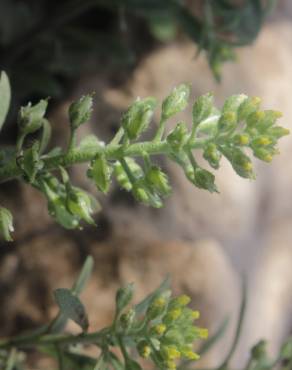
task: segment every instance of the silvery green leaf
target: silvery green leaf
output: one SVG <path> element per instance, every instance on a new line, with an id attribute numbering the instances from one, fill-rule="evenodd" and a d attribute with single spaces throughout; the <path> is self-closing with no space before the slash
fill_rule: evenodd
<path id="1" fill-rule="evenodd" d="M 11 232 L 15 231 L 14 230 L 13 224 L 13 220 L 11 212 L 7 209 L 3 207 L 0 207 L 0 232 L 3 236 L 6 241 L 12 241 Z"/>
<path id="2" fill-rule="evenodd" d="M 0 77 L 0 131 L 4 123 L 9 109 L 11 97 L 11 90 L 9 80 L 7 74 L 3 71 L 2 70 Z"/>
<path id="3" fill-rule="evenodd" d="M 89 169 L 87 173 L 89 178 L 93 179 L 93 180 L 97 187 L 101 192 L 106 193 L 109 191 L 111 180 L 112 169 L 110 165 L 103 154 L 100 154 L 93 160 Z"/>
<path id="4" fill-rule="evenodd" d="M 211 113 L 212 113 L 213 107 L 214 97 L 213 99 L 213 94 L 209 93 L 208 93 L 197 98 L 194 103 L 193 106 L 192 113 L 192 117 L 193 125 L 197 126 L 199 123 L 208 118 Z"/>
<path id="5" fill-rule="evenodd" d="M 162 121 L 166 120 L 172 116 L 184 110 L 187 106 L 191 90 L 190 85 L 186 84 L 182 84 L 177 87 L 173 89 L 170 95 L 166 97 L 162 104 Z"/>
<path id="6" fill-rule="evenodd" d="M 87 332 L 89 324 L 87 316 L 86 311 L 84 306 L 78 297 L 72 293 L 70 289 L 61 288 L 56 290 L 55 290 L 54 294 L 56 302 L 58 305 L 62 314 L 73 321 L 81 327 L 83 331 Z"/>
<path id="7" fill-rule="evenodd" d="M 131 283 L 123 287 L 119 288 L 116 294 L 116 309 L 118 314 L 129 304 L 132 299 L 134 291 L 134 285 L 135 284 Z"/>

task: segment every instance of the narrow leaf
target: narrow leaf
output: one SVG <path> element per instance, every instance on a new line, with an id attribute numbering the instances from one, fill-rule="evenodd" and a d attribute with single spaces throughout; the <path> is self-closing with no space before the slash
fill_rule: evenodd
<path id="1" fill-rule="evenodd" d="M 11 97 L 11 90 L 9 80 L 7 74 L 3 71 L 1 72 L 0 81 L 0 131 L 4 123 L 9 109 Z"/>

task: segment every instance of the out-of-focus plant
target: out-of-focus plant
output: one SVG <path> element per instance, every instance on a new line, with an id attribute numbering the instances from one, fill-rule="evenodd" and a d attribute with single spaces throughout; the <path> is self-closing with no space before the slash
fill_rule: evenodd
<path id="1" fill-rule="evenodd" d="M 88 162 L 87 177 L 93 181 L 100 192 L 107 194 L 114 177 L 123 189 L 130 191 L 137 200 L 147 205 L 158 208 L 162 207 L 164 198 L 170 195 L 171 189 L 167 175 L 154 161 L 155 155 L 162 155 L 177 163 L 184 172 L 187 179 L 197 187 L 212 192 L 218 192 L 214 174 L 199 164 L 194 153 L 200 150 L 209 166 L 216 170 L 220 167 L 221 158 L 225 157 L 239 176 L 249 179 L 255 179 L 250 153 L 262 161 L 270 162 L 274 155 L 278 153 L 277 145 L 279 138 L 288 134 L 288 130 L 276 124 L 281 115 L 277 110 L 260 110 L 260 99 L 242 94 L 229 96 L 220 110 L 214 106 L 212 93 L 197 97 L 192 106 L 192 125 L 179 121 L 173 130 L 167 130 L 167 121 L 186 108 L 190 97 L 190 85 L 182 84 L 172 91 L 162 102 L 159 123 L 152 139 L 144 141 L 140 137 L 149 129 L 153 114 L 158 105 L 157 99 L 150 97 L 136 100 L 122 116 L 120 129 L 109 143 L 102 142 L 95 135 L 90 135 L 77 142 L 76 135 L 78 128 L 89 120 L 92 112 L 93 99 L 91 95 L 87 95 L 72 103 L 69 109 L 70 140 L 66 149 L 56 148 L 46 151 L 50 138 L 50 123 L 45 117 L 48 103 L 45 99 L 34 105 L 29 104 L 20 109 L 18 117 L 18 136 L 15 148 L 2 148 L 0 154 L 0 183 L 16 178 L 29 184 L 44 194 L 47 200 L 49 213 L 59 224 L 68 229 L 79 228 L 82 221 L 94 225 L 93 213 L 100 208 L 98 201 L 84 190 L 75 186 L 71 182 L 66 168 L 83 162 Z M 3 71 L 0 82 L 0 94 L 2 98 L 0 108 L 0 120 L 3 125 L 9 106 L 10 88 L 7 76 Z M 12 214 L 3 206 L 0 210 L 0 231 L 6 240 L 11 240 L 10 233 L 13 229 Z M 142 159 L 142 164 L 136 160 Z"/>
<path id="2" fill-rule="evenodd" d="M 276 4 L 276 0 L 245 0 L 241 1 L 227 0 L 196 0 L 191 2 L 175 0 L 67 0 L 62 2 L 51 0 L 2 0 L 0 16 L 0 68 L 8 71 L 18 97 L 22 99 L 32 95 L 60 97 L 68 86 L 68 82 L 79 75 L 82 70 L 88 70 L 88 58 L 108 58 L 113 62 L 133 65 L 138 55 L 144 52 L 157 40 L 166 42 L 173 38 L 179 30 L 190 38 L 205 52 L 215 78 L 220 79 L 221 64 L 235 58 L 234 48 L 249 44 L 255 40 L 270 9 Z M 140 49 L 144 44 L 144 51 Z"/>
<path id="3" fill-rule="evenodd" d="M 142 369 L 138 358 L 153 362 L 158 369 L 176 370 L 178 360 L 183 359 L 195 360 L 199 359 L 199 355 L 194 351 L 193 344 L 196 340 L 208 338 L 208 329 L 197 327 L 194 323 L 199 317 L 199 312 L 189 308 L 190 298 L 185 295 L 173 297 L 167 280 L 141 302 L 135 305 L 131 304 L 134 292 L 134 284 L 129 284 L 119 289 L 116 294 L 116 307 L 113 322 L 110 326 L 95 332 L 88 332 L 89 323 L 85 307 L 78 297 L 91 274 L 94 259 L 88 257 L 77 281 L 71 289 L 57 289 L 54 293 L 59 312 L 53 321 L 31 333 L 7 339 L 0 340 L 0 363 L 7 369 L 23 369 L 22 365 L 25 357 L 21 350 L 33 349 L 50 356 L 58 361 L 60 370 L 79 370 L 84 369 L 97 370 L 114 369 L 137 370 Z M 83 331 L 78 335 L 66 334 L 62 333 L 68 319 L 73 320 Z M 87 356 L 83 352 L 83 347 L 89 345 L 99 348 L 100 353 L 96 358 Z"/>
<path id="4" fill-rule="evenodd" d="M 59 312 L 51 322 L 30 332 L 8 338 L 0 339 L 0 369 L 19 370 L 27 369 L 26 359 L 27 353 L 32 352 L 55 359 L 59 370 L 142 370 L 145 364 L 151 362 L 156 370 L 189 370 L 193 368 L 193 364 L 207 353 L 224 334 L 228 321 L 224 320 L 217 331 L 208 338 L 208 330 L 195 325 L 200 313 L 189 308 L 190 298 L 185 295 L 173 297 L 167 278 L 159 287 L 137 304 L 133 305 L 134 285 L 129 284 L 122 287 L 116 292 L 115 313 L 111 325 L 97 331 L 89 331 L 89 320 L 85 307 L 79 297 L 92 273 L 93 265 L 93 259 L 89 256 L 86 260 L 79 276 L 71 289 L 61 288 L 55 290 L 54 295 Z M 275 359 L 270 359 L 267 354 L 265 341 L 261 341 L 252 348 L 248 362 L 244 365 L 239 363 L 236 369 L 247 370 L 290 370 L 292 363 L 292 338 L 288 338 L 281 348 L 278 355 Z M 246 292 L 244 288 L 237 327 L 232 344 L 223 362 L 215 368 L 209 370 L 231 370 L 230 361 L 236 349 L 240 336 L 246 305 Z M 67 320 L 71 320 L 80 327 L 80 334 L 71 334 L 65 331 Z M 92 348 L 91 355 L 88 355 L 88 348 Z M 95 347 L 97 355 L 93 355 Z"/>

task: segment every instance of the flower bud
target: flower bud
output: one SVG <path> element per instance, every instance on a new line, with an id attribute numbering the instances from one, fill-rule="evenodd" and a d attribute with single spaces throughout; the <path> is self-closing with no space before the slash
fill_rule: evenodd
<path id="1" fill-rule="evenodd" d="M 162 106 L 162 121 L 166 120 L 172 116 L 184 110 L 187 106 L 191 90 L 189 85 L 185 84 L 182 84 L 177 87 L 173 89 L 170 95 L 163 101 Z"/>
<path id="2" fill-rule="evenodd" d="M 289 135 L 290 132 L 289 129 L 279 126 L 275 126 L 277 127 L 272 127 L 267 130 L 266 133 L 276 139 L 278 139 L 284 136 Z"/>
<path id="3" fill-rule="evenodd" d="M 167 175 L 163 172 L 161 170 L 158 166 L 151 166 L 151 168 L 147 171 L 146 176 L 146 180 L 149 185 L 155 189 L 158 193 L 162 195 L 167 196 L 171 193 L 171 188 L 168 181 Z"/>
<path id="4" fill-rule="evenodd" d="M 41 100 L 40 102 L 32 106 L 30 102 L 26 107 L 21 107 L 18 117 L 18 123 L 19 129 L 22 135 L 25 135 L 33 133 L 38 130 L 42 127 L 43 121 L 42 121 L 46 112 L 48 101 L 46 100 Z"/>
<path id="5" fill-rule="evenodd" d="M 253 168 L 252 163 L 250 159 L 241 149 L 235 148 L 225 148 L 223 153 L 230 162 L 232 166 L 238 175 L 244 178 L 248 178 L 253 179 L 254 177 Z"/>
<path id="6" fill-rule="evenodd" d="M 151 352 L 151 348 L 148 343 L 144 340 L 143 340 L 139 342 L 137 346 L 137 350 L 140 356 L 144 358 L 148 358 L 150 355 L 152 351 Z"/>
<path id="7" fill-rule="evenodd" d="M 69 108 L 69 117 L 71 125 L 71 128 L 74 130 L 78 128 L 81 125 L 85 123 L 90 119 L 92 112 L 93 100 L 92 95 L 86 95 L 81 97 L 78 101 L 72 103 Z"/>
<path id="8" fill-rule="evenodd" d="M 101 154 L 96 157 L 92 162 L 87 174 L 88 174 L 88 177 L 92 178 L 94 181 L 97 187 L 101 192 L 106 193 L 109 191 L 111 174 L 112 174 L 112 169 L 103 154 Z"/>
<path id="9" fill-rule="evenodd" d="M 71 214 L 76 216 L 84 220 L 88 223 L 94 225 L 95 223 L 91 216 L 93 212 L 92 205 L 92 201 L 90 196 L 84 191 L 76 187 L 71 187 L 68 192 L 67 196 L 66 201 L 67 208 Z"/>
<path id="10" fill-rule="evenodd" d="M 181 122 L 176 125 L 176 126 L 168 135 L 166 139 L 167 141 L 170 145 L 173 151 L 180 151 L 186 143 L 188 139 L 188 131 L 186 123 L 182 122 Z"/>
<path id="11" fill-rule="evenodd" d="M 122 188 L 128 191 L 129 191 L 132 189 L 132 185 L 129 179 L 120 162 L 116 161 L 113 168 L 114 170 L 114 174 L 116 178 L 117 181 Z"/>
<path id="12" fill-rule="evenodd" d="M 250 142 L 250 136 L 248 134 L 244 133 L 245 134 L 238 134 L 234 135 L 233 140 L 233 141 L 235 145 L 244 146 L 248 145 Z"/>
<path id="13" fill-rule="evenodd" d="M 134 285 L 135 284 L 131 283 L 123 287 L 118 289 L 117 293 L 116 294 L 116 309 L 118 314 L 129 304 L 133 297 L 134 289 Z"/>
<path id="14" fill-rule="evenodd" d="M 273 157 L 273 155 L 277 153 L 277 151 L 269 149 L 261 148 L 255 148 L 253 151 L 254 155 L 261 160 L 266 162 L 269 163 L 272 161 Z"/>
<path id="15" fill-rule="evenodd" d="M 233 131 L 236 127 L 237 123 L 237 117 L 235 112 L 229 111 L 225 111 L 227 112 L 222 113 L 219 119 L 218 124 L 218 129 L 220 133 L 229 133 Z"/>
<path id="16" fill-rule="evenodd" d="M 260 106 L 261 100 L 259 97 L 248 97 L 248 98 L 244 100 L 241 104 L 238 109 L 238 119 L 239 121 L 246 120 L 248 116 L 258 110 Z"/>
<path id="17" fill-rule="evenodd" d="M 268 129 L 274 125 L 278 119 L 282 117 L 282 113 L 278 111 L 270 110 L 266 110 L 263 112 L 264 114 L 262 119 L 258 121 L 257 125 L 257 129 L 261 132 L 265 133 L 267 129 Z"/>
<path id="18" fill-rule="evenodd" d="M 223 106 L 222 111 L 223 114 L 227 112 L 234 112 L 236 115 L 236 120 L 238 115 L 238 110 L 241 105 L 247 100 L 247 96 L 243 94 L 235 94 L 237 95 L 233 95 L 227 98 Z"/>
<path id="19" fill-rule="evenodd" d="M 154 300 L 149 306 L 146 313 L 146 318 L 147 316 L 148 320 L 152 320 L 156 318 L 162 314 L 165 310 L 167 305 L 167 300 L 165 297 L 161 296 L 158 297 L 154 299 Z"/>
<path id="20" fill-rule="evenodd" d="M 129 310 L 129 311 L 125 313 L 120 316 L 120 323 L 122 327 L 122 328 L 127 330 L 130 329 L 134 321 L 135 317 L 135 311 L 132 309 Z"/>
<path id="21" fill-rule="evenodd" d="M 12 241 L 12 238 L 10 233 L 14 231 L 13 222 L 13 218 L 11 212 L 7 209 L 3 207 L 0 207 L 0 232 L 3 236 L 6 242 L 7 241 Z"/>
<path id="22" fill-rule="evenodd" d="M 201 122 L 209 117 L 209 116 L 212 112 L 213 108 L 213 100 L 214 102 L 213 94 L 209 93 L 206 94 L 201 96 L 196 99 L 193 105 L 192 112 L 192 121 L 194 126 L 196 126 Z"/>
<path id="23" fill-rule="evenodd" d="M 204 159 L 206 159 L 212 168 L 213 167 L 214 169 L 218 169 L 222 155 L 215 144 L 213 143 L 209 143 L 204 150 L 203 155 Z"/>
<path id="24" fill-rule="evenodd" d="M 156 99 L 152 97 L 147 98 L 142 100 L 138 99 L 132 104 L 124 114 L 122 118 L 122 125 L 129 139 L 134 140 L 138 138 L 148 127 L 150 123 L 154 111 L 156 107 L 157 103 Z"/>

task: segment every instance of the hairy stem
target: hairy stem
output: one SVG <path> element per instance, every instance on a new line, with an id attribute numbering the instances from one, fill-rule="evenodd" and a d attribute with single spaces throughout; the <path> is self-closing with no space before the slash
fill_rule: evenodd
<path id="1" fill-rule="evenodd" d="M 104 154 L 107 159 L 112 160 L 120 160 L 126 157 L 135 157 L 143 156 L 143 152 L 150 155 L 169 154 L 171 150 L 166 140 L 157 142 L 149 141 L 132 144 L 126 147 L 120 144 L 117 145 L 97 146 L 88 147 L 80 149 L 76 148 L 67 153 L 63 153 L 52 157 L 44 156 L 42 158 L 44 165 L 43 170 L 52 170 L 56 169 L 60 166 L 67 167 L 80 163 L 88 162 L 94 159 L 97 154 Z M 14 159 L 4 166 L 0 168 L 0 183 L 2 183 L 19 177 L 22 175 L 22 171 Z M 197 149 L 202 148 L 208 139 L 198 139 L 193 142 L 188 144 L 189 149 Z"/>

